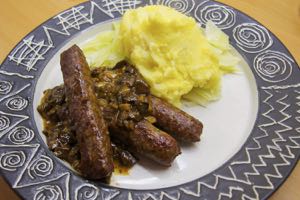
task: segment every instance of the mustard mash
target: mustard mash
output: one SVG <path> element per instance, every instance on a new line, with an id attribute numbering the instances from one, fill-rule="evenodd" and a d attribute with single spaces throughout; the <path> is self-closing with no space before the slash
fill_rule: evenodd
<path id="1" fill-rule="evenodd" d="M 232 72 L 232 67 L 236 65 L 239 60 L 230 53 L 230 47 L 227 35 L 226 35 L 213 24 L 210 21 L 205 31 L 199 27 L 194 19 L 165 6 L 156 5 L 154 6 L 147 6 L 127 11 L 122 18 L 116 30 L 118 39 L 119 45 L 113 44 L 119 47 L 118 54 L 119 59 L 125 58 L 135 65 L 150 86 L 152 94 L 162 98 L 177 106 L 181 106 L 181 100 L 183 97 L 197 103 L 204 104 L 209 101 L 218 99 L 220 95 L 221 82 L 221 78 L 225 71 Z M 89 61 L 89 54 L 87 48 L 82 47 Z M 102 41 L 97 41 L 100 47 Z"/>

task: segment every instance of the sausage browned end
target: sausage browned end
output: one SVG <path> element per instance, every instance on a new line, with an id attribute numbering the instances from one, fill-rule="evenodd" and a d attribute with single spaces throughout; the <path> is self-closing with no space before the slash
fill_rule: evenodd
<path id="1" fill-rule="evenodd" d="M 180 148 L 177 142 L 174 138 L 163 131 L 159 130 L 145 119 L 137 123 L 132 131 L 125 131 L 119 128 L 113 127 L 111 132 L 112 136 L 129 147 L 131 151 L 135 152 L 160 164 L 166 166 L 170 166 L 174 159 L 181 153 Z"/>
<path id="2" fill-rule="evenodd" d="M 113 163 L 111 145 L 107 126 L 104 120 L 101 112 L 97 105 L 97 100 L 93 90 L 89 67 L 83 53 L 78 46 L 75 45 L 70 48 L 61 54 L 61 68 L 63 75 L 66 95 L 70 116 L 76 128 L 76 136 L 79 143 L 81 158 L 80 168 L 84 176 L 91 179 L 100 179 L 109 176 L 113 170 Z"/>
<path id="3" fill-rule="evenodd" d="M 156 123 L 158 127 L 175 137 L 178 140 L 184 142 L 195 142 L 200 141 L 200 136 L 202 132 L 203 126 L 201 122 L 183 111 L 177 108 L 169 103 L 158 98 L 154 96 L 151 96 L 150 99 L 152 109 L 151 110 L 151 114 L 155 117 L 157 121 Z"/>

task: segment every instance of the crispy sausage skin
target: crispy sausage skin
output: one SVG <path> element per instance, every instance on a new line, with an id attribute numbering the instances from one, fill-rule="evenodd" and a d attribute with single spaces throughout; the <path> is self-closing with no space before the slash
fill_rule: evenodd
<path id="1" fill-rule="evenodd" d="M 156 125 L 163 130 L 175 137 L 178 141 L 187 142 L 195 142 L 200 141 L 200 136 L 202 132 L 203 126 L 201 122 L 183 111 L 175 107 L 167 102 L 160 99 L 154 96 L 150 96 L 151 108 L 151 114 L 157 119 Z"/>
<path id="2" fill-rule="evenodd" d="M 61 70 L 62 70 L 68 107 L 71 119 L 75 125 L 76 129 L 76 136 L 79 143 L 81 159 L 80 167 L 84 176 L 91 179 L 100 179 L 108 176 L 112 173 L 114 166 L 113 168 L 112 150 L 107 126 L 104 120 L 100 109 L 98 109 L 97 100 L 94 93 L 89 68 L 83 53 L 78 46 L 75 45 L 70 48 L 61 54 Z"/>
<path id="3" fill-rule="evenodd" d="M 135 152 L 140 155 L 144 156 L 162 165 L 166 166 L 170 166 L 174 159 L 181 153 L 180 148 L 177 142 L 173 137 L 162 131 L 158 129 L 145 119 L 137 123 L 132 131 L 125 131 L 121 129 L 116 127 L 112 127 L 111 133 L 113 138 L 115 138 L 129 147 L 131 151 Z"/>

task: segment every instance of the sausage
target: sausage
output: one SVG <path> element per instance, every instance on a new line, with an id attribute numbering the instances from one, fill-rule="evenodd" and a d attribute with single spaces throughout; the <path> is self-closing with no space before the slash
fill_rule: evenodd
<path id="1" fill-rule="evenodd" d="M 47 90 L 44 97 L 44 104 L 39 110 L 44 118 L 55 122 L 68 121 L 69 117 L 68 118 L 67 105 L 65 98 L 65 94 L 64 85 L 61 85 Z M 117 138 L 112 138 L 113 141 L 111 143 L 113 154 L 113 158 L 117 159 L 122 165 L 127 166 L 133 166 L 137 162 L 135 157 L 129 152 L 125 150 L 120 146 Z M 147 126 L 148 126 L 147 130 L 152 134 L 151 132 L 157 132 L 161 133 L 163 131 L 160 131 L 147 122 Z M 157 159 L 162 160 L 161 156 L 157 154 L 157 153 L 151 156 L 151 153 L 147 153 L 150 155 L 147 157 L 152 157 L 153 159 Z M 139 151 L 141 156 L 143 156 L 143 151 Z M 141 127 L 141 122 L 137 127 Z M 115 139 L 117 139 L 116 143 L 113 143 Z M 168 161 L 173 159 L 167 158 Z M 134 137 L 136 133 L 132 133 Z M 171 138 L 171 141 L 173 141 L 175 139 Z M 128 133 L 121 133 L 126 135 Z M 111 124 L 107 121 L 108 125 Z M 72 124 L 67 125 L 70 127 Z M 163 135 L 167 135 L 164 132 Z M 126 141 L 126 138 L 122 140 Z M 173 161 L 169 161 L 170 164 Z M 168 134 L 166 137 L 169 138 Z M 137 149 L 133 147 L 132 149 Z M 149 150 L 145 152 L 150 152 Z M 59 105 L 59 109 L 57 109 L 58 107 Z M 41 108 L 45 108 L 43 110 Z M 130 149 L 130 145 L 128 145 Z M 64 127 L 67 128 L 69 127 Z"/>
<path id="2" fill-rule="evenodd" d="M 151 113 L 156 119 L 156 125 L 165 131 L 173 136 L 178 140 L 182 142 L 195 142 L 200 141 L 200 136 L 202 132 L 203 126 L 201 122 L 183 111 L 179 109 L 167 102 L 156 97 L 151 95 L 150 99 L 151 109 Z"/>
<path id="3" fill-rule="evenodd" d="M 65 87 L 66 98 L 70 115 L 70 117 L 76 128 L 76 135 L 79 145 L 81 158 L 80 169 L 84 176 L 90 179 L 100 179 L 104 177 L 110 176 L 114 168 L 113 165 L 112 150 L 107 126 L 104 120 L 100 109 L 98 109 L 97 100 L 93 91 L 92 80 L 91 80 L 89 67 L 83 53 L 78 46 L 75 45 L 70 48 L 61 54 L 61 66 Z"/>
<path id="4" fill-rule="evenodd" d="M 42 102 L 38 107 L 38 111 L 45 120 L 47 120 L 47 124 L 55 124 L 54 128 L 50 127 L 46 127 L 45 132 L 47 132 L 47 140 L 52 144 L 56 147 L 50 150 L 55 151 L 62 149 L 69 152 L 61 154 L 60 158 L 67 160 L 66 158 L 71 150 L 65 147 L 68 145 L 72 146 L 77 143 L 75 130 L 72 129 L 73 126 L 70 121 L 68 111 L 68 106 L 66 102 L 64 85 L 60 85 L 53 88 L 44 91 L 44 95 L 41 102 Z M 119 144 L 114 144 L 112 141 L 111 144 L 113 154 L 113 158 L 119 162 L 124 166 L 130 167 L 134 165 L 137 161 L 135 157 L 131 153 L 126 150 Z M 60 137 L 64 132 L 68 140 L 60 141 Z M 74 156 L 70 159 L 75 159 Z M 54 134 L 58 132 L 60 134 Z M 53 129 L 56 131 L 54 133 Z M 63 144 L 65 146 L 60 146 Z"/>
<path id="5" fill-rule="evenodd" d="M 127 146 L 129 150 L 134 152 L 140 155 L 150 159 L 162 165 L 166 166 L 170 166 L 174 159 L 181 153 L 180 148 L 177 142 L 173 137 L 162 131 L 158 129 L 149 122 L 144 119 L 137 123 L 132 131 L 124 130 L 115 126 L 109 128 L 113 129 L 109 132 L 112 134 L 112 137 L 118 140 Z"/>

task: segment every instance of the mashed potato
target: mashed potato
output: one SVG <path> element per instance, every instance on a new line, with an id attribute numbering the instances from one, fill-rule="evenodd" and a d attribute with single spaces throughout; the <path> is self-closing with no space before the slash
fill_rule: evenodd
<path id="1" fill-rule="evenodd" d="M 207 26 L 205 33 L 198 26 L 194 19 L 178 12 L 171 8 L 157 5 L 155 6 L 149 6 L 127 11 L 124 15 L 117 30 L 119 44 L 114 46 L 122 47 L 122 53 L 118 52 L 120 58 L 125 58 L 135 65 L 150 86 L 152 94 L 162 98 L 177 106 L 181 106 L 181 100 L 183 97 L 199 104 L 205 104 L 209 101 L 218 99 L 220 95 L 221 79 L 223 72 L 233 72 L 232 66 L 236 65 L 238 61 L 230 52 L 230 47 L 227 36 L 214 25 L 210 22 Z M 84 48 L 84 52 L 87 54 L 88 60 L 90 54 Z"/>

